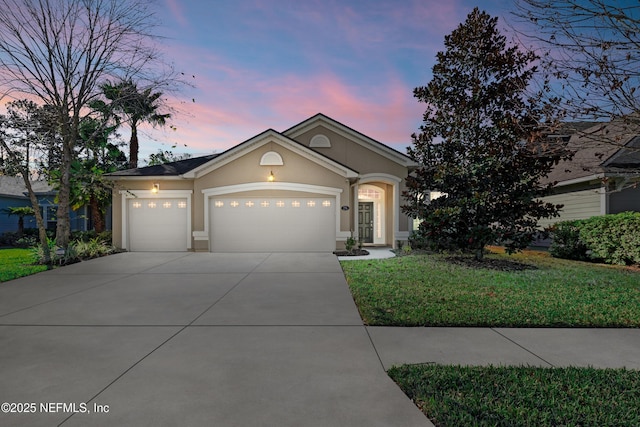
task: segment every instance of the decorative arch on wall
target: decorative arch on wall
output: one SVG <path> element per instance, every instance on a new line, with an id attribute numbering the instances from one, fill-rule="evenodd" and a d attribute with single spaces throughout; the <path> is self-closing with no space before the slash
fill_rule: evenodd
<path id="1" fill-rule="evenodd" d="M 331 146 L 330 140 L 326 135 L 320 134 L 316 134 L 310 141 L 310 147 L 321 148 L 330 148 Z"/>
<path id="2" fill-rule="evenodd" d="M 274 151 L 270 151 L 266 153 L 261 157 L 260 164 L 262 166 L 280 166 L 284 164 L 282 158 L 280 154 Z"/>

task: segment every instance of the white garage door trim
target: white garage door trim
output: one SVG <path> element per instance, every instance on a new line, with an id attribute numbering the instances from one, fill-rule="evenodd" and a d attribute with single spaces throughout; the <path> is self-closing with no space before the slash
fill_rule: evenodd
<path id="1" fill-rule="evenodd" d="M 257 182 L 211 188 L 201 190 L 205 197 L 204 210 L 204 227 L 205 229 L 203 233 L 197 232 L 197 237 L 194 232 L 195 240 L 209 240 L 210 232 L 210 199 L 213 197 L 249 191 L 274 190 L 294 191 L 331 196 L 335 198 L 334 208 L 335 216 L 335 232 L 336 240 L 346 240 L 350 235 L 349 231 L 344 232 L 340 231 L 340 216 L 342 203 L 341 196 L 343 190 L 339 188 L 296 183 L 282 182 Z"/>
<path id="2" fill-rule="evenodd" d="M 186 217 L 185 243 L 187 250 L 191 249 L 191 236 L 192 226 L 191 222 L 192 212 L 192 190 L 161 190 L 157 193 L 154 193 L 150 190 L 120 190 L 121 197 L 122 241 L 123 249 L 130 250 L 128 222 L 129 217 L 128 206 L 128 200 L 135 198 L 146 199 L 158 199 L 179 198 L 186 199 Z"/>

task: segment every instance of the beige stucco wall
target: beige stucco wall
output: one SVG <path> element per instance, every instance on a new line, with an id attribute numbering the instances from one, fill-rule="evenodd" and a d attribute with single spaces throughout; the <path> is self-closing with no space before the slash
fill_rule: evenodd
<path id="1" fill-rule="evenodd" d="M 399 186 L 399 193 L 400 205 L 406 203 L 400 194 L 406 189 L 405 179 L 408 174 L 407 168 L 365 147 L 320 124 L 294 138 L 303 145 L 309 146 L 311 139 L 319 133 L 329 138 L 331 144 L 331 148 L 313 147 L 314 150 L 327 156 L 357 171 L 362 175 L 371 174 L 386 174 L 394 176 L 402 180 Z M 393 243 L 393 220 L 392 216 L 393 198 L 393 186 L 389 184 L 385 187 L 379 183 L 368 182 L 368 184 L 381 185 L 387 192 L 387 221 L 392 221 L 386 225 L 388 244 Z M 405 214 L 399 213 L 399 232 L 410 232 L 409 219 Z"/>
<path id="2" fill-rule="evenodd" d="M 294 139 L 308 147 L 314 135 L 322 134 L 326 136 L 330 139 L 331 147 L 327 148 L 314 147 L 313 150 L 323 154 L 353 169 L 362 175 L 372 173 L 384 173 L 396 176 L 403 179 L 407 176 L 407 168 L 395 162 L 390 161 L 389 159 L 357 143 L 353 142 L 345 137 L 321 125 L 319 125 L 307 131 Z"/>
<path id="3" fill-rule="evenodd" d="M 196 179 L 194 183 L 193 212 L 193 230 L 197 232 L 205 230 L 204 205 L 208 202 L 202 192 L 204 190 L 226 186 L 255 183 L 265 183 L 271 171 L 275 178 L 275 183 L 288 183 L 305 184 L 333 188 L 342 190 L 338 203 L 342 206 L 351 204 L 350 193 L 350 183 L 348 179 L 322 165 L 308 159 L 282 145 L 275 142 L 270 142 Z M 259 195 L 277 197 L 322 197 L 322 194 L 282 190 L 260 191 L 232 193 L 242 195 Z M 260 161 L 263 155 L 270 151 L 276 151 L 282 158 L 283 166 L 260 166 Z M 349 231 L 349 213 L 341 210 L 340 217 L 340 231 Z M 207 242 L 194 242 L 196 247 L 204 246 Z"/>

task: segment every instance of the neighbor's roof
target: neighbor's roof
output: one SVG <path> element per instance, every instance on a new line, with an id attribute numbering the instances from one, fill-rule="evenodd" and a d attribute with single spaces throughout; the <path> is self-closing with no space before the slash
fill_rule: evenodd
<path id="1" fill-rule="evenodd" d="M 22 177 L 16 177 L 12 176 L 0 175 L 0 195 L 14 197 L 23 198 L 27 197 L 27 189 Z M 53 187 L 43 180 L 33 180 L 31 183 L 33 189 L 36 194 L 44 194 L 53 192 Z"/>
<path id="2" fill-rule="evenodd" d="M 560 183 L 606 173 L 621 173 L 636 172 L 640 165 L 640 127 L 633 124 L 624 123 L 620 120 L 607 123 L 591 123 L 583 122 L 572 124 L 567 124 L 563 129 L 565 133 L 560 132 L 554 137 L 568 138 L 567 148 L 575 153 L 571 160 L 560 162 L 551 172 L 548 177 L 548 181 Z"/>
<path id="3" fill-rule="evenodd" d="M 148 176 L 179 176 L 204 164 L 218 156 L 219 153 L 198 157 L 196 157 L 164 164 L 124 170 L 107 174 L 109 176 L 141 177 Z"/>

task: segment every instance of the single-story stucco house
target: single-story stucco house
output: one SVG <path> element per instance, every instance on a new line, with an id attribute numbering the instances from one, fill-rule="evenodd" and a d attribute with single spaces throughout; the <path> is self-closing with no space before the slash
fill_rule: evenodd
<path id="1" fill-rule="evenodd" d="M 637 126 L 618 121 L 607 123 L 575 123 L 564 126 L 564 132 L 552 136 L 565 140 L 569 149 L 576 152 L 571 160 L 560 162 L 552 171 L 548 177 L 548 182 L 555 182 L 554 194 L 543 199 L 555 204 L 564 204 L 559 217 L 542 221 L 540 225 L 545 227 L 557 222 L 566 220 L 585 219 L 590 217 L 629 211 L 640 211 L 640 132 Z"/>
<path id="2" fill-rule="evenodd" d="M 109 174 L 116 183 L 113 199 L 113 243 L 118 247 L 132 251 L 286 252 L 291 251 L 333 251 L 343 247 L 348 237 L 360 238 L 365 245 L 382 245 L 395 246 L 397 241 L 407 241 L 413 223 L 401 210 L 405 178 L 416 164 L 406 155 L 322 114 L 318 114 L 282 132 L 269 129 L 221 153 L 160 165 L 127 170 Z"/>

